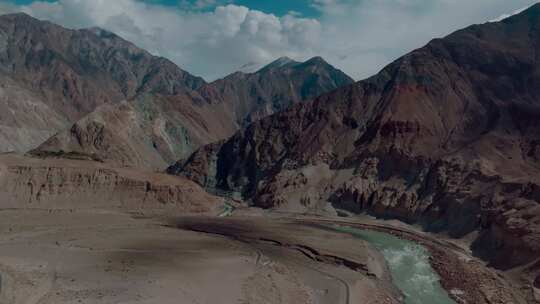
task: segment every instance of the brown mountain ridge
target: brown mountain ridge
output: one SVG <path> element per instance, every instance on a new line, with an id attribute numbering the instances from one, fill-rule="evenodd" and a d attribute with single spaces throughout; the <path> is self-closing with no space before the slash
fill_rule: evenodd
<path id="1" fill-rule="evenodd" d="M 21 13 L 0 16 L 0 112 L 1 118 L 0 134 L 1 152 L 12 151 L 24 152 L 35 147 L 55 133 L 91 112 L 100 105 L 119 102 L 145 92 L 151 93 L 174 94 L 198 88 L 205 83 L 201 78 L 193 76 L 179 68 L 167 59 L 156 57 L 111 33 L 100 29 L 70 30 L 49 22 L 41 21 Z"/>
<path id="2" fill-rule="evenodd" d="M 322 57 L 315 57 L 303 62 L 298 62 L 283 56 L 254 73 L 247 73 L 237 72 L 201 88 L 201 94 L 208 100 L 218 100 L 229 105 L 239 125 L 245 125 L 269 115 L 283 110 L 296 103 L 311 99 L 337 88 L 355 82 L 348 75 L 328 64 Z"/>
<path id="3" fill-rule="evenodd" d="M 126 166 L 163 170 L 180 158 L 186 158 L 200 146 L 227 138 L 240 128 L 246 121 L 263 117 L 292 105 L 352 82 L 350 78 L 321 59 L 313 59 L 303 63 L 293 63 L 278 67 L 273 63 L 258 72 L 250 74 L 236 73 L 223 79 L 204 85 L 198 90 L 173 95 L 155 94 L 140 94 L 128 101 L 113 105 L 107 104 L 100 107 L 74 124 L 69 128 L 53 136 L 32 152 L 42 154 L 64 152 L 72 152 L 90 154 L 105 161 Z"/>

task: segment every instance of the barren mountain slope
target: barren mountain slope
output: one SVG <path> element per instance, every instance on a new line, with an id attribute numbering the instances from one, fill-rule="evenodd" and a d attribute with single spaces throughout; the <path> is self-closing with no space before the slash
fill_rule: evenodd
<path id="1" fill-rule="evenodd" d="M 0 75 L 0 151 L 24 151 L 33 146 L 44 141 L 54 134 L 55 131 L 61 129 L 68 124 L 68 120 L 49 106 L 43 103 L 39 95 L 27 90 L 12 80 Z"/>
<path id="2" fill-rule="evenodd" d="M 1 104 L 1 112 L 14 112 L 13 118 L 0 120 L 0 125 L 5 129 L 13 129 L 16 135 L 6 139 L 6 145 L 2 145 L 1 151 L 17 150 L 25 151 L 42 142 L 45 134 L 50 135 L 94 110 L 99 105 L 118 102 L 142 92 L 152 92 L 166 94 L 174 94 L 195 89 L 204 84 L 202 79 L 191 75 L 164 58 L 156 57 L 113 34 L 100 29 L 69 30 L 49 22 L 41 21 L 24 14 L 0 15 L 0 86 L 3 90 L 2 95 L 9 96 L 9 101 Z M 24 117 L 28 114 L 13 105 L 30 103 L 45 109 L 41 119 L 35 122 Z M 41 124 L 51 116 L 46 125 Z"/>
<path id="3" fill-rule="evenodd" d="M 285 111 L 254 123 L 225 142 L 201 148 L 185 162 L 180 162 L 168 169 L 168 173 L 183 174 L 208 187 L 241 193 L 256 206 L 294 211 L 318 210 L 331 204 L 334 208 L 355 213 L 366 211 L 381 216 L 421 223 L 432 231 L 448 231 L 452 236 L 462 237 L 479 230 L 472 248 L 492 265 L 502 269 L 531 265 L 539 259 L 540 245 L 540 113 L 540 62 L 538 58 L 540 37 L 540 3 L 520 14 L 499 22 L 472 26 L 441 39 L 434 40 L 424 47 L 404 56 L 373 77 L 322 96 L 310 103 L 298 104 Z M 524 277 L 530 284 L 540 275 L 538 267 L 531 266 Z"/>
<path id="4" fill-rule="evenodd" d="M 238 72 L 204 86 L 199 90 L 202 96 L 209 100 L 218 101 L 227 104 L 239 124 L 244 125 L 274 113 L 285 109 L 294 104 L 314 98 L 322 94 L 355 82 L 351 78 L 341 71 L 335 68 L 319 57 L 315 57 L 305 62 L 296 62 L 286 57 L 282 57 L 253 73 L 246 73 Z"/>
<path id="5" fill-rule="evenodd" d="M 202 145 L 228 137 L 236 131 L 236 127 L 231 118 L 226 115 L 226 111 L 218 105 L 210 105 L 205 102 L 195 104 L 191 95 L 179 95 L 169 96 L 149 94 L 139 96 L 133 100 L 112 105 L 108 104 L 99 107 L 93 112 L 77 122 L 70 128 L 55 135 L 30 153 L 37 154 L 60 154 L 73 152 L 91 155 L 95 158 L 117 165 L 158 170 L 162 170 L 179 158 L 186 157 L 196 149 Z"/>
<path id="6" fill-rule="evenodd" d="M 67 129 L 55 135 L 37 148 L 34 152 L 73 152 L 91 154 L 105 161 L 123 165 L 162 170 L 181 158 L 186 158 L 200 146 L 227 138 L 236 132 L 247 117 L 263 117 L 277 110 L 305 100 L 320 93 L 332 90 L 343 84 L 352 83 L 351 79 L 319 58 L 315 58 L 305 63 L 299 63 L 283 59 L 277 60 L 254 74 L 236 73 L 224 79 L 202 87 L 199 91 L 173 95 L 141 94 L 125 103 L 103 106 L 80 120 Z"/>

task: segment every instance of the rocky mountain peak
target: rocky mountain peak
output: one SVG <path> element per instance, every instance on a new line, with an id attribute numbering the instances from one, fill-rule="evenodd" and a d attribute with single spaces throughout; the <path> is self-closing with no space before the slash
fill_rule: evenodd
<path id="1" fill-rule="evenodd" d="M 237 123 L 242 126 L 278 111 L 285 109 L 294 104 L 311 99 L 323 93 L 354 82 L 354 80 L 341 71 L 328 64 L 321 57 L 316 57 L 304 62 L 298 62 L 286 57 L 281 57 L 254 73 L 235 73 L 214 82 L 203 88 L 202 95 L 209 101 L 219 100 L 230 104 L 229 108 L 234 109 L 234 114 L 237 118 Z"/>
<path id="2" fill-rule="evenodd" d="M 305 64 L 318 65 L 328 65 L 330 64 L 326 61 L 320 56 L 316 56 L 306 61 Z"/>
<path id="3" fill-rule="evenodd" d="M 246 73 L 254 73 L 262 68 L 262 64 L 255 62 L 249 62 L 245 64 L 244 64 L 238 68 L 237 72 Z"/>
<path id="4" fill-rule="evenodd" d="M 288 57 L 284 56 L 275 60 L 258 71 L 256 72 L 262 72 L 274 69 L 279 69 L 281 68 L 293 66 L 298 64 L 300 63 Z"/>

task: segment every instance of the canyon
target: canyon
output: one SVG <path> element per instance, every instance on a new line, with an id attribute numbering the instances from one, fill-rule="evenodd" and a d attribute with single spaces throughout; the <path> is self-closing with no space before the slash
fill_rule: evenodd
<path id="1" fill-rule="evenodd" d="M 441 39 L 437 39 L 397 60 L 372 77 L 323 95 L 307 103 L 297 104 L 284 111 L 262 119 L 243 129 L 227 140 L 201 148 L 187 160 L 179 161 L 168 169 L 169 173 L 185 176 L 208 188 L 239 194 L 254 207 L 300 213 L 325 212 L 350 216 L 366 212 L 377 217 L 397 219 L 422 225 L 426 230 L 469 240 L 473 253 L 485 259 L 490 266 L 503 270 L 522 269 L 520 279 L 530 286 L 539 277 L 540 227 L 539 183 L 540 171 L 538 152 L 540 111 L 538 70 L 540 66 L 536 56 L 540 34 L 540 5 L 535 5 L 525 11 L 502 21 L 471 26 Z"/>
<path id="2" fill-rule="evenodd" d="M 435 283 L 440 303 L 540 303 L 540 59 L 540 3 L 524 11 L 503 20 L 467 27 L 404 55 L 373 76 L 357 82 L 318 56 L 301 63 L 284 56 L 253 72 L 237 72 L 210 83 L 181 69 L 169 60 L 153 55 L 112 33 L 98 28 L 72 30 L 22 14 L 0 15 L 0 283 L 0 303 L 179 303 L 321 303 L 417 303 L 396 280 L 409 275 L 405 270 L 396 277 L 386 246 L 399 243 L 400 254 L 408 250 Z"/>

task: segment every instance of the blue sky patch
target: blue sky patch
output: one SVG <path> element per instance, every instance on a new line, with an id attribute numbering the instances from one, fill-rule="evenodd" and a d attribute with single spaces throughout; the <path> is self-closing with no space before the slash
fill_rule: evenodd
<path id="1" fill-rule="evenodd" d="M 305 17 L 315 17 L 319 15 L 317 10 L 311 6 L 311 0 L 221 0 L 223 1 L 215 0 L 216 5 L 208 5 L 205 9 L 208 10 L 212 10 L 216 7 L 214 6 L 229 3 L 245 6 L 251 9 L 257 10 L 273 14 L 277 16 L 282 16 L 291 11 L 299 13 Z M 183 1 L 175 0 L 139 0 L 141 1 L 154 4 L 159 4 L 169 6 L 180 7 Z M 15 0 L 14 2 L 19 5 L 24 4 L 29 4 L 36 1 L 34 0 Z M 184 3 L 188 3 L 193 4 L 197 2 L 197 0 L 184 0 Z M 58 0 L 40 0 L 47 2 L 55 2 Z"/>

